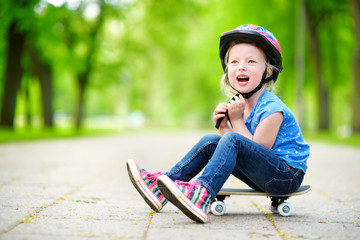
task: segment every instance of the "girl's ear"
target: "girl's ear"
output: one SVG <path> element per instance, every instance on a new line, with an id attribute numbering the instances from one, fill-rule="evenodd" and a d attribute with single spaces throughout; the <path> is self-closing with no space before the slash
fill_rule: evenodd
<path id="1" fill-rule="evenodd" d="M 270 77 L 273 73 L 273 68 L 271 67 L 267 67 L 267 71 L 266 78 Z"/>

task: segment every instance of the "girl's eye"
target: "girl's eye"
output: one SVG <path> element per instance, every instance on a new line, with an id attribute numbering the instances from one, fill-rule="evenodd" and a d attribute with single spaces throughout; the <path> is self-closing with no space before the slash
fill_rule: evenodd
<path id="1" fill-rule="evenodd" d="M 249 60 L 249 63 L 256 63 L 256 61 L 254 60 Z"/>
<path id="2" fill-rule="evenodd" d="M 231 64 L 235 64 L 239 62 L 237 60 L 233 60 L 232 59 Z"/>

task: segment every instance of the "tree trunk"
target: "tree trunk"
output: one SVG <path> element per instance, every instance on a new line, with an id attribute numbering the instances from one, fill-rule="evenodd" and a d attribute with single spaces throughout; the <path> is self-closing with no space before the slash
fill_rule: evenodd
<path id="1" fill-rule="evenodd" d="M 353 11 L 354 24 L 355 40 L 355 49 L 353 71 L 354 76 L 353 77 L 354 86 L 353 91 L 353 110 L 352 127 L 353 131 L 359 133 L 360 131 L 360 0 L 351 0 L 351 7 Z"/>
<path id="2" fill-rule="evenodd" d="M 88 85 L 89 78 L 91 70 L 93 67 L 94 56 L 96 48 L 96 38 L 102 24 L 104 15 L 104 8 L 105 3 L 101 0 L 99 0 L 98 3 L 100 6 L 100 11 L 97 23 L 96 24 L 91 32 L 88 37 L 89 37 L 90 41 L 89 46 L 89 51 L 85 61 L 86 61 L 86 66 L 84 71 L 78 74 L 78 77 L 77 75 L 79 89 L 78 94 L 78 100 L 76 108 L 75 117 L 75 125 L 77 130 L 79 130 L 80 129 L 82 124 L 84 107 L 83 108 L 84 102 L 85 92 Z"/>
<path id="3" fill-rule="evenodd" d="M 30 83 L 30 79 L 26 79 L 26 77 L 23 81 L 22 85 L 23 85 L 25 100 L 25 112 L 26 126 L 30 127 L 32 124 L 31 108 L 30 99 L 30 93 L 29 89 Z"/>
<path id="4" fill-rule="evenodd" d="M 310 48 L 314 58 L 315 68 L 315 75 L 317 100 L 318 110 L 317 108 L 318 118 L 318 130 L 329 130 L 329 115 L 328 94 L 328 90 L 323 82 L 323 77 L 321 63 L 321 56 L 319 38 L 317 32 L 316 25 L 313 14 L 309 11 L 308 1 L 306 1 L 306 14 L 307 24 L 309 29 L 310 41 Z"/>
<path id="5" fill-rule="evenodd" d="M 296 93 L 295 91 L 297 110 L 297 119 L 300 125 L 304 130 L 304 93 L 305 71 L 305 46 L 306 40 L 305 42 L 306 28 L 306 15 L 305 11 L 304 0 L 297 0 L 296 3 L 297 14 L 296 15 L 296 24 L 298 31 L 298 37 L 295 38 L 295 77 Z"/>
<path id="6" fill-rule="evenodd" d="M 5 71 L 4 85 L 3 89 L 2 102 L 1 114 L 0 119 L 0 126 L 4 126 L 14 128 L 14 124 L 15 112 L 17 93 L 20 87 L 23 70 L 21 63 L 24 42 L 25 38 L 25 33 L 17 31 L 17 23 L 13 21 L 10 25 L 8 32 L 8 46 L 6 62 L 7 63 Z"/>
<path id="7" fill-rule="evenodd" d="M 52 88 L 52 83 L 51 81 L 52 77 L 51 70 L 51 66 L 48 64 L 43 63 L 45 64 L 41 64 L 41 69 L 39 77 L 41 87 L 42 95 L 43 118 L 43 119 L 45 127 L 53 127 L 53 114 L 52 101 L 53 97 Z"/>
<path id="8" fill-rule="evenodd" d="M 82 74 L 78 75 L 78 87 L 79 85 L 78 94 L 78 100 L 76 108 L 75 117 L 75 125 L 77 130 L 79 130 L 82 124 L 83 114 L 83 107 L 85 90 L 88 82 L 89 69 L 85 74 Z"/>
<path id="9" fill-rule="evenodd" d="M 53 115 L 52 102 L 53 98 L 52 79 L 52 75 L 51 66 L 47 63 L 42 62 L 39 58 L 38 53 L 32 50 L 34 49 L 29 49 L 32 62 L 32 71 L 34 75 L 38 76 L 41 88 L 42 99 L 43 119 L 44 125 L 47 127 L 53 127 Z"/>

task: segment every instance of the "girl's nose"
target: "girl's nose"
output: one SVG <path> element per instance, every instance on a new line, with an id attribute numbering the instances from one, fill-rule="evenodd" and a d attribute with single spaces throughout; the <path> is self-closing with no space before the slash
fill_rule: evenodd
<path id="1" fill-rule="evenodd" d="M 239 63 L 238 66 L 238 70 L 242 70 L 240 71 L 246 70 L 246 65 L 243 63 Z"/>

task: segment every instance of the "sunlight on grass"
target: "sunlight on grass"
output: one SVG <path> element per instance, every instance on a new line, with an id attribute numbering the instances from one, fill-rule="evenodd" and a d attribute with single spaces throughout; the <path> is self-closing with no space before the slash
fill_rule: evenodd
<path id="1" fill-rule="evenodd" d="M 61 128 L 49 129 L 41 129 L 27 128 L 15 129 L 15 130 L 0 128 L 0 143 L 8 142 L 27 141 L 46 139 L 69 138 L 79 137 L 94 136 L 102 136 L 116 134 L 120 131 L 111 129 L 97 129 L 93 128 L 77 130 L 68 128 L 68 129 Z"/>
<path id="2" fill-rule="evenodd" d="M 313 131 L 315 132 L 305 132 L 304 135 L 305 140 L 310 141 L 318 141 L 331 143 L 340 144 L 351 145 L 360 147 L 360 134 L 352 134 L 346 138 L 342 137 L 337 134 L 333 132 L 317 131 Z"/>
<path id="3" fill-rule="evenodd" d="M 17 128 L 14 130 L 4 128 L 0 128 L 0 143 L 12 142 L 27 141 L 64 138 L 89 137 L 106 136 L 123 134 L 128 133 L 147 133 L 151 132 L 151 134 L 157 133 L 162 134 L 160 133 L 170 132 L 175 135 L 180 132 L 187 130 L 197 132 L 199 131 L 204 132 L 214 132 L 214 130 L 206 127 L 202 128 L 164 128 L 160 129 L 156 128 L 148 128 L 144 126 L 144 127 L 134 129 L 134 128 L 125 129 L 113 128 L 107 128 L 99 127 L 101 128 L 91 127 L 83 128 L 77 131 L 76 129 L 69 127 L 55 127 L 54 129 L 34 128 Z M 330 143 L 335 144 L 339 144 L 350 145 L 360 147 L 360 134 L 352 134 L 344 138 L 343 138 L 334 132 L 317 131 L 309 132 L 304 133 L 305 140 L 309 142 L 313 141 Z"/>

